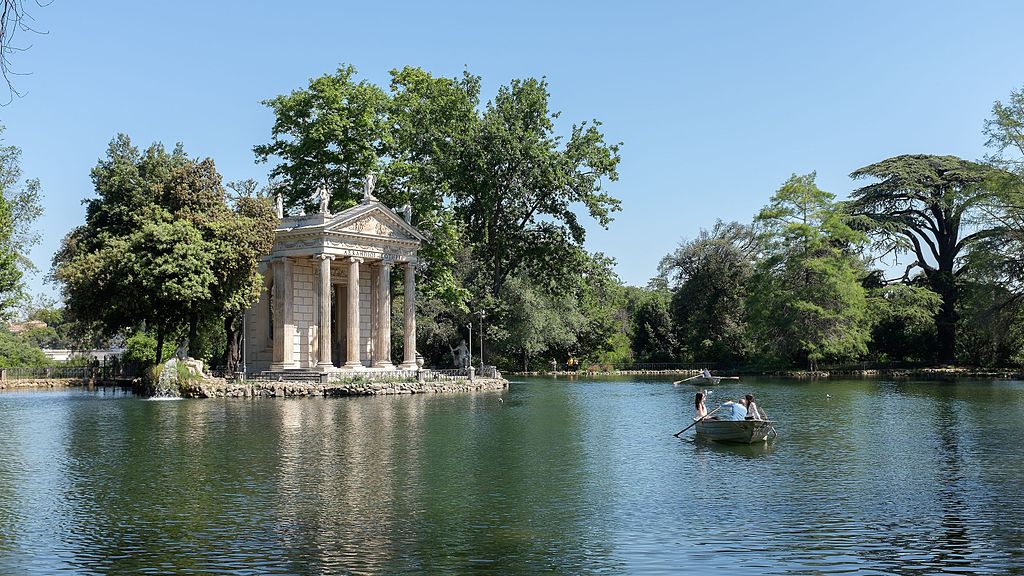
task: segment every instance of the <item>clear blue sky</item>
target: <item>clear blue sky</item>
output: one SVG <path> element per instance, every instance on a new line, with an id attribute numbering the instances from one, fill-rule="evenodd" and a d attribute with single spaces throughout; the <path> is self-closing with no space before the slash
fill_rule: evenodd
<path id="1" fill-rule="evenodd" d="M 81 200 L 93 194 L 88 173 L 116 132 L 127 132 L 137 144 L 183 142 L 189 154 L 213 157 L 226 180 L 266 177 L 268 166 L 255 164 L 251 146 L 268 141 L 273 115 L 259 101 L 297 88 L 344 63 L 354 63 L 363 77 L 384 85 L 389 69 L 413 64 L 438 75 L 459 75 L 464 68 L 483 77 L 485 99 L 509 79 L 546 75 L 563 126 L 596 117 L 611 141 L 624 141 L 619 180 L 606 187 L 624 206 L 607 232 L 592 225 L 587 247 L 618 259 L 618 272 L 627 283 L 641 285 L 654 275 L 660 258 L 717 218 L 747 222 L 790 174 L 817 170 L 819 186 L 844 198 L 855 185 L 846 175 L 860 166 L 901 153 L 952 154 L 974 160 L 986 153 L 981 128 L 995 101 L 1024 86 L 1024 3 L 1016 2 L 547 2 L 246 2 L 54 0 L 47 8 L 30 7 L 45 36 L 28 37 L 32 49 L 15 56 L 15 69 L 32 74 L 15 79 L 25 96 L 0 109 L 0 122 L 6 125 L 5 143 L 22 147 L 25 176 L 41 178 L 46 212 L 40 224 L 45 240 L 31 255 L 44 273 L 63 235 L 85 220 Z M 35 292 L 55 292 L 38 277 L 30 284 Z"/>

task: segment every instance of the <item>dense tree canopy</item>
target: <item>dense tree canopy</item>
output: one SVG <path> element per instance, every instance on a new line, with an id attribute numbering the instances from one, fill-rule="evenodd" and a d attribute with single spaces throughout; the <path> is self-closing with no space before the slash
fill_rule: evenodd
<path id="1" fill-rule="evenodd" d="M 24 296 L 23 276 L 25 271 L 35 269 L 28 257 L 28 250 L 40 240 L 32 225 L 42 213 L 40 202 L 40 185 L 37 179 L 22 181 L 21 150 L 16 145 L 0 146 L 0 318 L 9 317 L 13 308 Z M 0 136 L 4 129 L 0 124 Z"/>
<path id="2" fill-rule="evenodd" d="M 747 328 L 745 304 L 749 291 L 754 262 L 752 255 L 757 252 L 757 240 L 750 226 L 718 221 L 712 230 L 701 230 L 696 238 L 683 244 L 673 253 L 663 259 L 659 268 L 660 273 L 674 289 L 671 302 L 676 334 L 684 356 L 700 362 L 733 362 L 747 354 L 745 335 Z"/>
<path id="3" fill-rule="evenodd" d="M 867 351 L 870 324 L 867 314 L 867 296 L 858 274 L 859 268 L 854 250 L 864 241 L 861 235 L 849 227 L 833 195 L 818 188 L 813 174 L 790 177 L 755 218 L 764 235 L 764 256 L 757 264 L 750 303 L 755 342 L 763 356 L 774 356 L 797 364 L 806 363 L 813 369 L 821 360 L 844 360 L 858 357 Z"/>
<path id="4" fill-rule="evenodd" d="M 879 181 L 854 190 L 847 209 L 876 241 L 875 249 L 882 254 L 910 252 L 915 259 L 907 268 L 907 273 L 916 268 L 924 274 L 932 290 L 942 297 L 942 305 L 936 319 L 939 362 L 955 363 L 958 286 L 959 277 L 967 270 L 964 256 L 983 239 L 1000 233 L 999 227 L 992 227 L 983 216 L 983 210 L 994 195 L 990 184 L 994 171 L 986 166 L 951 156 L 905 155 L 887 159 L 854 171 L 850 176 L 856 179 L 871 177 Z"/>
<path id="5" fill-rule="evenodd" d="M 421 324 L 424 345 L 440 360 L 471 314 L 483 311 L 490 321 L 485 329 L 492 346 L 500 347 L 512 328 L 530 336 L 531 342 L 506 351 L 518 359 L 541 347 L 571 348 L 566 339 L 540 335 L 543 318 L 523 315 L 522 303 L 579 302 L 588 292 L 578 287 L 593 260 L 583 247 L 586 233 L 581 216 L 585 215 L 605 227 L 620 203 L 603 190 L 603 182 L 616 180 L 620 146 L 606 143 L 597 121 L 572 125 L 564 139 L 554 128 L 558 113 L 550 111 L 548 86 L 542 79 L 515 80 L 499 89 L 494 99 L 480 106 L 480 79 L 467 73 L 460 78 L 437 78 L 417 68 L 393 69 L 387 90 L 356 79 L 354 67 L 344 67 L 332 74 L 311 80 L 308 87 L 266 101 L 276 115 L 271 142 L 254 147 L 259 161 L 274 162 L 272 171 L 290 209 L 309 208 L 319 187 L 329 190 L 331 210 L 345 209 L 357 200 L 360 181 L 371 172 L 379 175 L 376 196 L 392 207 L 410 206 L 414 224 L 431 238 L 421 252 L 422 273 L 418 275 L 420 309 L 435 315 Z M 573 341 L 592 330 L 571 330 Z M 608 325 L 591 317 L 586 326 Z M 514 280 L 510 294 L 504 293 L 507 284 Z"/>
<path id="6" fill-rule="evenodd" d="M 68 234 L 54 260 L 53 277 L 60 282 L 68 309 L 76 320 L 97 323 L 107 335 L 140 329 L 140 322 L 155 333 L 159 351 L 166 337 L 186 336 L 194 354 L 201 324 L 237 314 L 257 299 L 262 280 L 255 262 L 270 249 L 275 221 L 270 204 L 266 199 L 242 198 L 230 207 L 213 161 L 190 158 L 179 144 L 171 153 L 156 143 L 141 153 L 124 134 L 112 140 L 106 156 L 91 172 L 98 197 L 88 200 L 86 223 Z"/>

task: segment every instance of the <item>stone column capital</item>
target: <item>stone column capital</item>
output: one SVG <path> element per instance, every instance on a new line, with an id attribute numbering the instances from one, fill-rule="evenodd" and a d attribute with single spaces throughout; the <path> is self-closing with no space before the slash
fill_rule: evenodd
<path id="1" fill-rule="evenodd" d="M 354 257 L 349 257 L 349 262 L 353 264 L 360 264 L 364 262 L 363 258 L 352 256 Z"/>
<path id="2" fill-rule="evenodd" d="M 328 259 L 332 261 L 335 260 L 335 255 L 325 253 L 321 253 L 313 256 L 314 259 L 323 260 L 328 260 Z"/>

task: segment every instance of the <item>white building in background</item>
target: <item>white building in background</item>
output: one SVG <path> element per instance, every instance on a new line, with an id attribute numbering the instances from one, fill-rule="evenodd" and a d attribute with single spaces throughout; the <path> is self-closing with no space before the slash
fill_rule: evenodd
<path id="1" fill-rule="evenodd" d="M 74 356 L 90 357 L 101 362 L 109 358 L 113 358 L 120 357 L 125 350 L 124 348 L 112 348 L 108 349 L 88 350 L 56 349 L 41 349 L 44 355 L 49 359 L 60 362 L 65 362 Z"/>

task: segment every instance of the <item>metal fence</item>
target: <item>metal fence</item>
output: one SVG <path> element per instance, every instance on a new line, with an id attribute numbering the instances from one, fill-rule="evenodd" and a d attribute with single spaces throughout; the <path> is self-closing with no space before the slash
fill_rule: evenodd
<path id="1" fill-rule="evenodd" d="M 34 380 L 57 379 L 85 379 L 89 377 L 91 368 L 83 367 L 58 367 L 26 367 L 0 368 L 0 380 Z"/>

